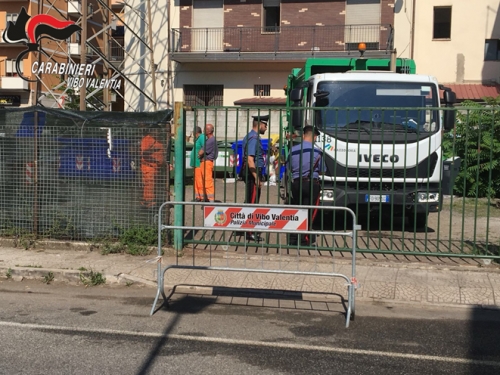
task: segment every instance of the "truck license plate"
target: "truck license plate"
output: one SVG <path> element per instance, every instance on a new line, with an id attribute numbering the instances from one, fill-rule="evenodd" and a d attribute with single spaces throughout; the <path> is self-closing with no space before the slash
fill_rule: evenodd
<path id="1" fill-rule="evenodd" d="M 372 202 L 381 203 L 379 202 L 385 203 L 389 203 L 389 195 L 372 195 L 366 194 L 365 197 L 365 202 Z"/>

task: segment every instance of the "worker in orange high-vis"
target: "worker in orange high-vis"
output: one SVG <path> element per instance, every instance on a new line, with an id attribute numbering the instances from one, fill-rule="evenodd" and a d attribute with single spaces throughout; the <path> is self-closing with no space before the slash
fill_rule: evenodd
<path id="1" fill-rule="evenodd" d="M 200 165 L 199 169 L 203 180 L 204 200 L 210 202 L 214 202 L 215 198 L 215 189 L 213 176 L 214 170 L 214 164 L 218 156 L 218 147 L 214 132 L 214 126 L 211 124 L 206 124 L 205 129 L 205 143 L 198 153 L 200 161 Z"/>
<path id="2" fill-rule="evenodd" d="M 143 138 L 141 142 L 141 167 L 143 187 L 143 195 L 141 205 L 148 208 L 153 208 L 156 206 L 155 191 L 158 176 L 165 161 L 164 146 L 160 141 L 159 135 L 160 135 L 159 129 L 151 129 Z"/>
<path id="3" fill-rule="evenodd" d="M 193 134 L 194 142 L 193 148 L 190 155 L 190 165 L 194 170 L 193 176 L 194 178 L 194 187 L 195 201 L 200 202 L 205 201 L 204 182 L 204 177 L 202 171 L 200 167 L 201 164 L 199 156 L 199 152 L 203 147 L 205 143 L 205 136 L 202 132 L 202 128 L 196 125 L 196 133 Z"/>

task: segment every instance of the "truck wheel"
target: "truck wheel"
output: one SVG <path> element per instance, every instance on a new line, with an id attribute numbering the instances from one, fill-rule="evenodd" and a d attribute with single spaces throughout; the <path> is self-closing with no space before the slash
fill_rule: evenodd
<path id="1" fill-rule="evenodd" d="M 427 223 L 428 213 L 411 213 L 408 218 L 409 220 L 410 228 L 423 229 L 421 228 L 425 229 L 427 225 Z"/>

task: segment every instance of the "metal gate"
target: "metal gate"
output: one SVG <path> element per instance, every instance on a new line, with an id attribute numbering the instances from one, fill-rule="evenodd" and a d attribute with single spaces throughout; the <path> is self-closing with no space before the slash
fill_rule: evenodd
<path id="1" fill-rule="evenodd" d="M 454 130 L 443 134 L 441 146 L 418 168 L 397 169 L 390 166 L 377 170 L 376 163 L 381 163 L 386 156 L 369 155 L 360 157 L 371 161 L 368 169 L 352 168 L 344 170 L 337 165 L 338 171 L 354 179 L 352 189 L 377 191 L 379 200 L 357 200 L 346 205 L 354 211 L 362 228 L 358 234 L 358 252 L 384 256 L 391 255 L 404 259 L 410 256 L 433 256 L 453 258 L 500 259 L 500 176 L 499 151 L 494 140 L 500 135 L 500 118 L 497 107 L 476 106 L 456 108 L 458 122 Z M 234 179 L 241 164 L 241 140 L 252 129 L 252 116 L 259 114 L 270 114 L 270 120 L 267 132 L 261 136 L 266 156 L 268 171 L 273 173 L 269 181 L 264 184 L 260 204 L 287 204 L 285 183 L 287 154 L 293 134 L 286 127 L 286 108 L 197 107 L 182 113 L 178 132 L 190 133 L 196 125 L 203 128 L 206 123 L 214 124 L 216 139 L 228 150 L 232 150 L 234 154 L 225 164 L 225 172 L 219 171 L 215 176 L 216 199 L 225 203 L 244 202 L 244 181 Z M 441 169 L 443 176 L 450 175 L 451 185 L 439 184 L 440 193 L 433 212 L 425 212 L 425 222 L 422 215 L 416 215 L 410 200 L 399 212 L 392 201 L 383 199 L 397 189 L 408 189 L 407 199 L 424 199 L 409 192 L 410 185 L 401 181 L 412 173 L 423 177 L 437 169 Z M 315 223 L 315 229 L 331 231 L 351 228 L 349 220 L 341 214 L 332 217 L 324 212 Z M 308 248 L 328 257 L 332 250 L 339 253 L 351 251 L 338 242 L 333 248 L 322 241 L 314 247 Z M 194 200 L 191 182 L 182 178 L 182 184 L 176 192 L 177 200 Z M 324 152 L 333 150 L 337 156 L 341 152 L 334 141 L 321 143 Z M 187 244 L 203 246 L 209 243 L 201 239 L 183 239 L 176 246 Z M 334 178 L 329 182 L 332 190 L 345 187 L 345 182 Z M 424 181 L 420 187 L 424 193 L 431 187 Z M 390 183 L 379 184 L 376 179 L 390 178 Z M 193 217 L 189 224 L 194 226 L 197 218 Z M 373 108 L 378 111 L 391 111 L 387 109 Z M 237 245 L 238 241 L 232 241 L 230 245 Z M 427 151 L 420 147 L 419 152 Z"/>

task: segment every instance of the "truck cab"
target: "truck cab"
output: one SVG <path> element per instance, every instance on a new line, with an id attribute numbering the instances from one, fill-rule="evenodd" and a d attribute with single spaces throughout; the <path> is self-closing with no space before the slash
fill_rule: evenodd
<path id="1" fill-rule="evenodd" d="M 456 98 L 452 91 L 440 86 L 435 78 L 431 76 L 383 71 L 355 70 L 338 73 L 325 72 L 293 77 L 288 83 L 295 87 L 289 92 L 290 115 L 289 119 L 293 129 L 298 130 L 305 125 L 314 125 L 321 133 L 315 146 L 323 150 L 324 160 L 321 197 L 321 204 L 348 207 L 354 210 L 358 216 L 379 215 L 405 216 L 417 228 L 426 226 L 428 213 L 440 211 L 443 194 L 443 187 L 446 183 L 443 178 L 442 136 L 444 131 L 452 129 L 454 125 L 454 111 L 441 108 L 452 106 Z M 440 98 L 440 89 L 444 90 L 443 103 Z"/>

